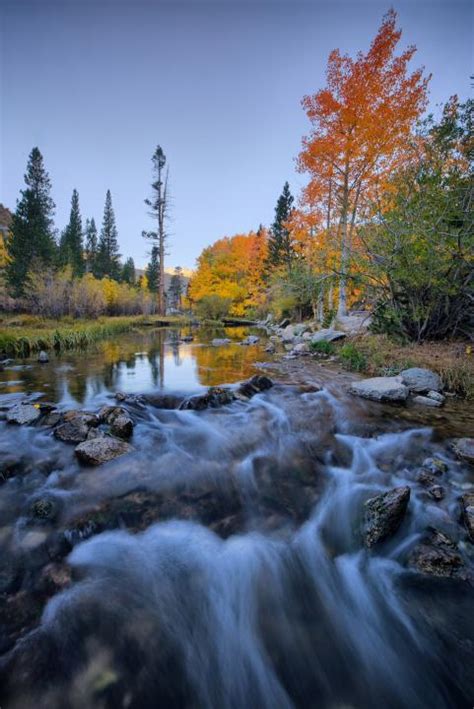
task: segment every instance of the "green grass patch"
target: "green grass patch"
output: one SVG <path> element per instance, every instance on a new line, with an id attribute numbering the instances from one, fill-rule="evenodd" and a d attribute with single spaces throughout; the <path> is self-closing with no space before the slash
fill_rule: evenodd
<path id="1" fill-rule="evenodd" d="M 331 342 L 323 341 L 316 342 L 312 342 L 310 345 L 310 349 L 312 352 L 329 356 L 335 353 L 335 346 Z"/>
<path id="2" fill-rule="evenodd" d="M 366 370 L 367 366 L 367 359 L 363 352 L 362 352 L 352 343 L 347 343 L 340 348 L 339 355 L 343 363 L 343 364 L 353 371 L 361 372 Z"/>

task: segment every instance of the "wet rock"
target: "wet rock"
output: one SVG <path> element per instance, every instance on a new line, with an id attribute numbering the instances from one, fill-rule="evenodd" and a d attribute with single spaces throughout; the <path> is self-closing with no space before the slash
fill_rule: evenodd
<path id="1" fill-rule="evenodd" d="M 45 522 L 53 522 L 57 517 L 60 510 L 60 506 L 57 500 L 52 497 L 42 497 L 34 501 L 31 506 L 30 511 L 31 516 L 37 520 Z"/>
<path id="2" fill-rule="evenodd" d="M 403 383 L 400 377 L 375 377 L 355 382 L 351 385 L 349 392 L 353 394 L 370 400 L 377 401 L 399 402 L 407 400 L 409 390 Z"/>
<path id="3" fill-rule="evenodd" d="M 397 531 L 405 515 L 410 497 L 410 486 L 406 486 L 395 488 L 370 499 L 365 502 L 365 544 L 369 548 L 391 536 Z"/>
<path id="4" fill-rule="evenodd" d="M 446 463 L 439 458 L 428 458 L 423 461 L 422 466 L 423 470 L 429 471 L 431 473 L 435 475 L 441 475 L 448 471 L 448 467 Z"/>
<path id="5" fill-rule="evenodd" d="M 332 342 L 346 337 L 346 332 L 340 331 L 330 328 L 326 329 L 322 329 L 313 334 L 311 338 L 311 342 L 314 343 L 325 341 L 326 342 Z"/>
<path id="6" fill-rule="evenodd" d="M 68 422 L 79 419 L 89 426 L 96 426 L 100 423 L 98 416 L 94 413 L 78 410 L 71 410 L 64 413 L 63 416 L 64 420 Z"/>
<path id="7" fill-rule="evenodd" d="M 125 413 L 118 416 L 114 419 L 111 425 L 111 433 L 115 436 L 122 438 L 127 439 L 131 437 L 133 433 L 134 423 L 132 419 L 129 415 Z"/>
<path id="8" fill-rule="evenodd" d="M 147 403 L 147 399 L 142 395 L 128 394 L 121 392 L 117 392 L 115 395 L 116 400 L 120 402 L 125 402 L 132 405 L 138 406 L 142 406 Z"/>
<path id="9" fill-rule="evenodd" d="M 218 347 L 216 346 L 221 346 L 229 344 L 232 341 L 228 338 L 215 338 L 211 341 L 212 346 Z"/>
<path id="10" fill-rule="evenodd" d="M 461 438 L 454 441 L 453 446 L 453 450 L 457 457 L 463 461 L 474 465 L 474 438 Z"/>
<path id="11" fill-rule="evenodd" d="M 72 582 L 72 570 L 66 563 L 61 563 L 53 562 L 44 566 L 35 585 L 35 592 L 44 595 L 48 598 L 64 590 L 70 586 Z"/>
<path id="12" fill-rule="evenodd" d="M 413 399 L 413 403 L 424 406 L 436 408 L 441 407 L 443 402 L 426 396 L 417 395 Z"/>
<path id="13" fill-rule="evenodd" d="M 49 361 L 49 357 L 46 351 L 42 350 L 39 354 L 37 360 L 40 363 L 48 363 Z"/>
<path id="14" fill-rule="evenodd" d="M 462 517 L 470 538 L 474 543 L 474 492 L 468 492 L 461 497 L 461 505 Z"/>
<path id="15" fill-rule="evenodd" d="M 400 374 L 401 379 L 411 392 L 422 393 L 432 391 L 439 392 L 442 388 L 442 384 L 439 375 L 429 369 L 414 367 L 402 371 Z"/>
<path id="16" fill-rule="evenodd" d="M 257 344 L 260 340 L 260 337 L 253 335 L 249 335 L 239 344 L 246 346 Z"/>
<path id="17" fill-rule="evenodd" d="M 98 428 L 90 428 L 87 434 L 86 440 L 90 440 L 95 439 L 102 438 L 106 437 L 106 433 L 102 430 Z"/>
<path id="18" fill-rule="evenodd" d="M 283 329 L 290 325 L 290 321 L 288 318 L 284 318 L 279 324 L 278 327 L 282 329 Z"/>
<path id="19" fill-rule="evenodd" d="M 73 419 L 60 424 L 54 429 L 54 435 L 57 439 L 67 443 L 74 443 L 76 444 L 86 440 L 91 427 L 82 417 L 78 416 Z"/>
<path id="20" fill-rule="evenodd" d="M 421 543 L 415 546 L 408 558 L 408 565 L 411 567 L 424 574 L 440 577 L 451 577 L 459 575 L 459 571 L 463 566 L 463 562 L 462 558 L 458 552 L 456 544 L 443 533 L 438 530 L 430 530 Z"/>
<path id="21" fill-rule="evenodd" d="M 241 384 L 236 391 L 237 398 L 245 397 L 243 398 L 250 398 L 258 393 L 269 389 L 273 386 L 273 382 L 270 378 L 263 375 L 256 375 L 249 380 Z"/>
<path id="22" fill-rule="evenodd" d="M 43 426 L 52 427 L 50 428 L 57 426 L 61 422 L 62 418 L 61 412 L 56 411 L 52 411 L 45 415 L 41 422 Z"/>
<path id="23" fill-rule="evenodd" d="M 417 482 L 426 487 L 430 487 L 436 484 L 436 478 L 433 474 L 426 470 L 422 470 L 418 473 L 416 478 Z"/>
<path id="24" fill-rule="evenodd" d="M 443 486 L 437 484 L 432 486 L 428 489 L 428 492 L 432 498 L 438 501 L 442 500 L 445 496 L 445 490 Z"/>
<path id="25" fill-rule="evenodd" d="M 309 353 L 309 347 L 307 343 L 300 343 L 295 345 L 292 351 L 295 354 L 300 355 L 304 355 Z"/>
<path id="26" fill-rule="evenodd" d="M 206 393 L 189 397 L 182 402 L 179 408 L 182 410 L 195 410 L 197 411 L 209 408 L 216 408 L 231 403 L 235 400 L 235 396 L 231 389 L 219 387 L 210 387 Z"/>
<path id="27" fill-rule="evenodd" d="M 26 425 L 35 423 L 41 416 L 39 405 L 34 405 L 28 402 L 22 402 L 15 405 L 7 411 L 6 418 L 7 422 L 11 424 Z"/>
<path id="28" fill-rule="evenodd" d="M 147 395 L 147 402 L 156 408 L 169 410 L 178 409 L 184 400 L 185 397 L 171 394 L 162 394 L 158 395 Z"/>
<path id="29" fill-rule="evenodd" d="M 442 404 L 445 402 L 446 398 L 444 395 L 437 391 L 431 390 L 426 394 L 427 397 L 436 401 Z"/>
<path id="30" fill-rule="evenodd" d="M 76 455 L 81 462 L 95 466 L 103 464 L 118 457 L 128 453 L 134 450 L 132 446 L 124 441 L 116 438 L 108 437 L 103 437 L 90 440 L 86 440 L 78 445 L 75 450 Z"/>

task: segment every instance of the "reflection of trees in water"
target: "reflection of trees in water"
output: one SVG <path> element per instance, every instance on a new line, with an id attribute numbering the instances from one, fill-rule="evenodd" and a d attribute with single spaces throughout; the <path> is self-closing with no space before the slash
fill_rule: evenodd
<path id="1" fill-rule="evenodd" d="M 256 351 L 255 347 L 243 347 L 234 346 L 214 347 L 196 347 L 194 351 L 196 361 L 199 383 L 205 386 L 215 386 L 220 384 L 232 382 L 247 378 L 255 374 L 255 370 L 253 366 L 256 360 Z"/>
<path id="2" fill-rule="evenodd" d="M 154 386 L 158 386 L 162 388 L 164 384 L 164 357 L 165 335 L 165 331 L 159 329 L 155 334 L 153 340 L 153 344 L 148 351 L 148 359 L 150 366 L 152 382 L 153 382 Z"/>

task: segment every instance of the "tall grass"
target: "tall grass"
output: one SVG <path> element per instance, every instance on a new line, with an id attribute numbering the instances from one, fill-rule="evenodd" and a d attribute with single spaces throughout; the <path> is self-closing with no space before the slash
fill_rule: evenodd
<path id="1" fill-rule="evenodd" d="M 146 318 L 142 316 L 120 317 L 107 317 L 101 318 L 96 321 L 73 321 L 69 319 L 57 322 L 24 316 L 3 324 L 0 330 L 0 353 L 6 356 L 25 357 L 42 350 L 52 350 L 59 351 L 85 348 L 103 339 L 129 331 L 134 328 L 150 324 L 150 317 Z M 177 318 L 160 318 L 160 324 L 166 322 L 170 325 L 178 325 L 182 322 Z"/>

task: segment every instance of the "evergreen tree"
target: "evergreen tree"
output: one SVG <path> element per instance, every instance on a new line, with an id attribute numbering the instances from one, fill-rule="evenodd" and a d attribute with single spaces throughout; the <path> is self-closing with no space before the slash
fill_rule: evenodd
<path id="1" fill-rule="evenodd" d="M 82 222 L 80 213 L 78 192 L 75 188 L 72 195 L 70 217 L 68 224 L 61 236 L 59 254 L 59 258 L 61 265 L 70 265 L 74 275 L 79 276 L 83 275 L 85 267 L 83 253 L 83 245 Z"/>
<path id="2" fill-rule="evenodd" d="M 291 233 L 287 227 L 286 223 L 292 214 L 294 198 L 291 194 L 288 182 L 285 182 L 282 193 L 279 198 L 275 210 L 275 218 L 270 230 L 270 234 L 268 244 L 268 256 L 267 263 L 270 268 L 274 267 L 284 266 L 289 270 L 291 267 L 294 256 L 294 251 L 292 243 Z"/>
<path id="3" fill-rule="evenodd" d="M 52 218 L 55 205 L 50 195 L 51 184 L 49 176 L 44 167 L 43 158 L 39 150 L 36 146 L 30 153 L 25 177 L 26 189 L 21 191 L 22 198 L 18 201 L 16 211 L 12 218 L 11 235 L 8 241 L 8 249 L 9 261 L 7 268 L 7 279 L 14 295 L 18 296 L 24 293 L 27 282 L 27 275 L 29 270 L 36 267 L 43 268 L 52 265 L 56 254 L 56 245 L 53 232 L 53 222 Z"/>
<path id="4" fill-rule="evenodd" d="M 120 271 L 117 232 L 115 218 L 110 190 L 107 190 L 102 227 L 100 237 L 97 264 L 98 264 L 97 273 L 99 277 L 108 276 L 114 279 L 118 279 Z"/>
<path id="5" fill-rule="evenodd" d="M 169 294 L 170 302 L 171 307 L 178 309 L 180 307 L 182 294 L 183 294 L 182 275 L 182 268 L 178 266 L 175 268 L 174 273 L 171 278 L 169 290 Z"/>
<path id="6" fill-rule="evenodd" d="M 92 220 L 87 219 L 85 229 L 85 242 L 86 264 L 86 270 L 96 276 L 97 272 L 98 246 L 98 233 L 94 218 L 90 219 Z"/>
<path id="7" fill-rule="evenodd" d="M 151 252 L 151 258 L 146 270 L 146 274 L 148 283 L 148 289 L 153 293 L 158 293 L 160 284 L 160 275 L 159 252 L 159 245 L 153 245 Z"/>
<path id="8" fill-rule="evenodd" d="M 136 279 L 135 267 L 133 258 L 129 257 L 125 263 L 122 269 L 122 280 L 130 285 L 135 285 Z"/>

